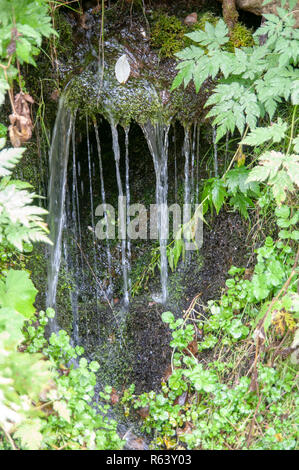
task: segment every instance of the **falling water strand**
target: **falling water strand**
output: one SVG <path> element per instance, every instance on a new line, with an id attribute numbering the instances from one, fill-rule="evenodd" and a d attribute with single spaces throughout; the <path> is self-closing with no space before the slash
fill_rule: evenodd
<path id="1" fill-rule="evenodd" d="M 123 199 L 123 192 L 121 179 L 120 172 L 120 151 L 117 126 L 111 119 L 111 127 L 113 147 L 116 169 L 116 174 L 118 190 L 119 198 L 119 235 L 121 239 L 122 266 L 123 275 L 124 297 L 124 304 L 127 306 L 129 303 L 128 280 L 128 269 L 126 257 L 126 216 L 125 214 L 126 210 L 126 206 Z"/>
<path id="2" fill-rule="evenodd" d="M 190 201 L 192 205 L 194 201 L 194 172 L 195 162 L 196 142 L 197 129 L 197 125 L 195 122 L 193 130 L 192 144 L 191 161 L 191 177 L 190 188 L 191 194 Z"/>
<path id="3" fill-rule="evenodd" d="M 183 147 L 183 152 L 185 157 L 184 176 L 185 180 L 184 181 L 184 214 L 183 219 L 185 225 L 189 220 L 189 215 L 188 206 L 190 203 L 190 182 L 189 178 L 190 154 L 190 130 L 189 128 L 185 128 L 184 140 Z"/>
<path id="4" fill-rule="evenodd" d="M 196 198 L 196 205 L 199 201 L 199 163 L 200 145 L 200 128 L 199 125 L 197 129 L 196 142 L 196 192 L 195 190 Z"/>
<path id="5" fill-rule="evenodd" d="M 104 182 L 103 169 L 100 139 L 98 129 L 96 121 L 94 123 L 95 134 L 96 138 L 97 148 L 99 164 L 101 191 L 102 203 L 105 208 L 106 202 L 106 198 Z M 106 227 L 106 251 L 108 264 L 109 280 L 109 292 L 106 294 L 110 294 L 112 290 L 111 264 L 111 255 L 108 230 L 108 217 L 105 209 L 104 215 Z"/>
<path id="6" fill-rule="evenodd" d="M 188 223 L 191 217 L 190 210 L 190 180 L 189 176 L 190 168 L 190 157 L 191 151 L 190 132 L 190 128 L 185 127 L 184 131 L 184 135 L 183 152 L 185 157 L 184 174 L 184 197 L 183 220 L 184 225 Z M 185 264 L 188 264 L 190 257 L 190 251 L 186 251 Z M 187 241 L 186 232 L 184 232 L 184 239 L 186 243 Z"/>
<path id="7" fill-rule="evenodd" d="M 73 118 L 71 111 L 65 105 L 63 95 L 60 100 L 55 124 L 49 156 L 50 178 L 48 195 L 49 199 L 49 227 L 53 244 L 50 250 L 48 269 L 48 278 L 47 307 L 55 308 L 56 302 L 56 295 L 60 264 L 61 260 L 61 245 L 65 214 L 65 199 L 68 161 L 70 140 Z M 58 331 L 58 326 L 54 319 L 49 324 L 50 331 Z"/>
<path id="8" fill-rule="evenodd" d="M 92 227 L 91 225 L 92 233 L 93 254 L 94 262 L 94 270 L 96 277 L 97 275 L 97 259 L 96 250 L 95 227 L 94 209 L 93 196 L 93 187 L 92 183 L 91 162 L 91 151 L 89 135 L 89 134 L 88 118 L 86 114 L 86 125 L 87 143 L 88 163 L 89 183 L 90 201 L 91 213 L 91 217 Z M 97 301 L 99 297 L 98 292 L 98 285 L 96 282 L 96 299 Z M 98 308 L 98 303 L 96 300 L 96 308 Z"/>
<path id="9" fill-rule="evenodd" d="M 168 210 L 167 205 L 168 183 L 167 178 L 168 142 L 169 126 L 159 123 L 153 124 L 149 122 L 142 127 L 149 149 L 152 155 L 153 159 L 156 177 L 156 203 L 158 210 L 158 229 L 160 249 L 160 261 L 161 283 L 162 293 L 161 302 L 164 303 L 167 301 L 168 262 L 167 257 L 168 228 Z"/>
<path id="10" fill-rule="evenodd" d="M 72 218 L 74 229 L 76 236 L 79 231 L 78 225 L 78 221 L 77 216 L 78 218 L 77 205 L 76 197 L 77 187 L 77 180 L 76 159 L 75 138 L 75 122 L 73 122 L 72 129 L 72 135 L 71 133 L 72 139 L 72 214 Z"/>
<path id="11" fill-rule="evenodd" d="M 76 161 L 76 153 L 75 130 L 75 121 L 72 127 L 72 140 L 73 162 L 73 175 L 72 198 L 72 218 L 73 218 L 76 230 L 75 231 L 75 239 L 78 240 L 80 246 L 82 246 L 82 233 L 81 229 L 80 208 L 79 200 L 78 181 L 78 176 L 80 176 L 80 163 Z M 84 272 L 83 268 L 84 264 L 82 253 L 80 257 L 81 261 L 81 274 L 84 278 Z M 77 170 L 77 163 L 78 165 L 78 173 Z"/>
<path id="12" fill-rule="evenodd" d="M 90 191 L 90 196 L 91 214 L 92 228 L 93 236 L 95 236 L 95 224 L 94 213 L 93 192 L 92 180 L 91 165 L 91 149 L 89 135 L 88 118 L 86 115 L 86 123 L 87 141 L 88 161 L 88 167 Z"/>
<path id="13" fill-rule="evenodd" d="M 73 237 L 71 241 L 72 251 L 74 254 L 74 259 L 70 256 L 66 239 L 64 242 L 65 257 L 68 269 L 72 268 L 72 275 L 76 284 L 76 288 L 70 290 L 70 297 L 72 309 L 73 321 L 73 340 L 75 345 L 79 344 L 79 325 L 78 302 L 79 283 L 84 278 L 83 261 L 82 254 L 81 257 L 81 266 L 80 264 L 78 251 L 76 246 L 74 246 L 74 240 L 78 240 L 81 247 L 82 244 L 80 220 L 77 180 L 76 152 L 75 137 L 75 119 L 72 126 L 72 151 L 73 155 L 72 168 L 73 173 L 72 178 L 72 202 L 71 217 L 72 223 L 71 230 L 73 233 Z"/>
<path id="14" fill-rule="evenodd" d="M 215 177 L 218 177 L 218 149 L 216 139 L 216 126 L 214 126 L 213 129 L 213 139 L 214 157 L 214 167 Z"/>
<path id="15" fill-rule="evenodd" d="M 130 191 L 129 168 L 129 128 L 125 128 L 125 171 L 126 193 L 126 224 L 128 228 L 130 221 L 129 211 L 130 201 Z M 128 272 L 130 272 L 131 266 L 130 267 L 131 257 L 131 242 L 129 237 L 127 237 L 127 260 Z M 130 276 L 128 280 L 129 285 L 130 287 Z"/>
<path id="16" fill-rule="evenodd" d="M 77 278 L 78 266 L 78 258 L 76 254 L 74 260 L 72 253 L 74 250 L 74 238 L 64 237 L 63 241 L 64 257 L 66 275 L 72 279 L 76 281 L 76 288 L 71 288 L 69 291 L 72 310 L 72 316 L 73 320 L 72 325 L 72 339 L 75 346 L 79 344 L 79 326 L 78 303 L 78 282 Z M 70 210 L 69 192 L 67 192 L 66 205 L 66 220 L 71 222 L 71 226 L 68 226 L 68 232 L 74 232 L 73 207 Z"/>
<path id="17" fill-rule="evenodd" d="M 177 155 L 176 136 L 176 129 L 175 124 L 174 122 L 173 129 L 173 136 L 174 154 L 174 192 L 175 194 L 174 201 L 177 202 L 177 192 L 178 188 L 177 175 Z"/>

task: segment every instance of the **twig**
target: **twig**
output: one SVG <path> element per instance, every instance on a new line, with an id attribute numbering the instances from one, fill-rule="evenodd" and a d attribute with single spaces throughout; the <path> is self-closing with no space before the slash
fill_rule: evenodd
<path id="1" fill-rule="evenodd" d="M 203 293 L 199 293 L 193 298 L 188 308 L 184 314 L 185 322 L 183 323 L 185 323 L 191 313 L 192 313 L 197 302 L 197 300 L 202 294 Z"/>

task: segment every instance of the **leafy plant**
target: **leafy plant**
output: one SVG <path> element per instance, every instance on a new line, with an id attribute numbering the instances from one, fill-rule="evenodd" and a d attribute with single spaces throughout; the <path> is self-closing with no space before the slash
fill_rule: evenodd
<path id="1" fill-rule="evenodd" d="M 232 266 L 228 273 L 231 277 L 226 280 L 226 288 L 219 301 L 210 300 L 204 312 L 195 319 L 188 308 L 183 318 L 176 319 L 171 312 L 163 312 L 162 317 L 173 332 L 170 344 L 173 349 L 170 371 L 162 382 L 160 392 L 152 391 L 136 397 L 133 386 L 124 393 L 122 401 L 128 414 L 131 405 L 135 409 L 143 408 L 143 429 L 149 433 L 156 432 L 151 447 L 165 449 L 181 449 L 183 445 L 190 449 L 296 449 L 296 428 L 295 419 L 298 402 L 294 397 L 297 370 L 290 363 L 297 364 L 299 303 L 297 290 L 296 261 L 294 242 L 297 238 L 296 225 L 298 221 L 298 214 L 292 206 L 283 205 L 275 209 L 277 224 L 281 229 L 277 242 L 268 236 L 263 245 L 256 250 L 256 265 L 244 277 L 245 269 Z M 249 359 L 253 341 L 257 341 L 257 330 L 266 343 L 258 365 Z M 276 347 L 279 337 L 282 345 L 290 332 L 294 338 L 291 347 L 285 349 L 286 357 L 281 352 L 281 360 L 273 367 L 277 356 Z M 246 371 L 257 368 L 252 377 L 244 375 L 244 366 Z M 196 332 L 199 328 L 203 339 L 197 341 Z M 291 361 L 285 359 L 294 350 Z M 214 361 L 206 360 L 213 354 Z M 205 356 L 207 349 L 211 354 Z M 259 357 L 258 348 L 255 354 Z"/>
<path id="2" fill-rule="evenodd" d="M 34 302 L 37 292 L 26 271 L 6 269 L 0 274 L 0 447 L 3 441 L 5 448 L 18 449 L 56 449 L 60 448 L 77 449 L 117 449 L 124 446 L 116 431 L 116 422 L 105 417 L 107 407 L 100 405 L 92 406 L 96 381 L 95 373 L 99 367 L 98 363 L 81 358 L 77 367 L 69 364 L 83 354 L 84 350 L 80 347 L 72 348 L 69 337 L 66 332 L 61 330 L 58 335 L 52 334 L 48 342 L 45 338 L 44 328 L 55 313 L 51 308 L 35 316 Z M 47 229 L 41 217 L 46 211 L 31 204 L 35 196 L 27 190 L 32 186 L 10 178 L 16 164 L 22 156 L 24 149 L 3 149 L 0 153 L 0 221 L 1 245 L 21 250 L 31 241 L 49 241 L 46 235 Z M 1 149 L 5 142 L 2 138 Z"/>
<path id="3" fill-rule="evenodd" d="M 51 363 L 53 371 L 53 383 L 49 390 L 39 397 L 39 407 L 47 406 L 48 410 L 42 418 L 41 430 L 42 438 L 38 447 L 49 449 L 61 448 L 66 449 L 122 449 L 123 443 L 116 431 L 117 422 L 106 417 L 108 409 L 107 405 L 91 403 L 95 395 L 96 373 L 100 365 L 95 361 L 88 362 L 83 356 L 85 350 L 79 346 L 73 348 L 70 344 L 70 337 L 61 329 L 57 335 L 53 333 L 48 342 L 45 338 L 44 333 L 45 326 L 48 322 L 48 316 L 52 317 L 55 311 L 51 310 L 47 313 L 41 312 L 38 318 L 38 327 L 32 325 L 32 321 L 27 324 L 25 330 L 25 342 L 28 350 L 31 354 L 41 350 L 43 355 Z M 33 322 L 36 324 L 36 317 Z"/>
<path id="4" fill-rule="evenodd" d="M 0 7 L 1 14 L 0 25 L 0 105 L 3 103 L 5 94 L 12 84 L 12 80 L 16 78 L 18 74 L 18 70 L 15 66 L 17 61 L 21 64 L 28 63 L 35 66 L 36 65 L 34 57 L 39 54 L 43 37 L 48 37 L 53 34 L 57 34 L 51 25 L 51 18 L 48 13 L 49 6 L 47 0 L 0 0 Z"/>
<path id="5" fill-rule="evenodd" d="M 191 353 L 190 341 L 194 342 L 194 327 L 180 319 L 176 320 L 171 312 L 165 312 L 162 316 L 173 332 L 172 348 L 174 347 L 171 373 L 161 386 L 161 393 L 153 391 L 136 396 L 134 392 L 134 385 L 125 391 L 121 401 L 128 411 L 131 404 L 135 410 L 142 409 L 144 414 L 143 429 L 149 433 L 155 430 L 155 436 L 152 442 L 152 448 L 169 449 L 184 449 L 183 444 L 189 449 L 221 449 L 225 448 L 278 449 L 294 449 L 296 445 L 296 433 L 294 420 L 296 404 L 292 393 L 296 371 L 289 368 L 285 376 L 281 375 L 272 367 L 261 365 L 258 376 L 261 398 L 251 390 L 249 377 L 241 376 L 235 383 L 230 376 L 235 364 L 220 359 L 204 365 L 200 358 Z M 257 433 L 252 443 L 248 438 L 248 424 L 254 415 L 262 432 Z M 234 318 L 231 322 L 231 334 L 235 337 L 235 341 L 240 341 L 243 337 L 239 329 L 240 320 Z M 279 419 L 287 409 L 292 410 L 284 421 Z"/>
<path id="6" fill-rule="evenodd" d="M 38 401 L 39 396 L 49 383 L 52 376 L 49 362 L 45 362 L 40 354 L 33 354 L 18 352 L 24 338 L 22 331 L 26 318 L 30 317 L 35 310 L 33 306 L 36 290 L 25 272 L 17 272 L 10 270 L 5 283 L 1 280 L 0 293 L 0 374 L 0 426 L 13 448 L 16 448 L 10 434 L 15 433 L 30 448 L 34 448 L 41 439 L 40 429 L 41 425 L 38 415 L 34 410 L 34 402 Z M 33 433 L 30 440 L 30 432 Z"/>
<path id="7" fill-rule="evenodd" d="M 212 212 L 214 207 L 217 214 L 218 214 L 222 206 L 227 202 L 230 206 L 239 211 L 246 218 L 248 218 L 248 208 L 254 207 L 253 197 L 255 200 L 260 194 L 260 189 L 258 183 L 254 182 L 250 182 L 248 178 L 249 174 L 249 170 L 243 166 L 241 167 L 230 170 L 221 178 L 211 178 L 205 181 L 204 187 L 201 195 L 201 199 L 203 206 L 203 213 L 205 214 L 209 208 Z"/>
<path id="8" fill-rule="evenodd" d="M 273 196 L 277 204 L 280 205 L 286 200 L 287 195 L 287 191 L 293 192 L 296 186 L 299 187 L 299 154 L 290 154 L 290 150 L 294 145 L 294 152 L 297 149 L 296 142 L 292 135 L 293 131 L 294 120 L 293 120 L 287 153 L 284 153 L 272 150 L 263 153 L 259 158 L 259 165 L 252 169 L 247 179 L 247 183 L 256 181 L 261 182 L 266 182 L 271 188 Z M 257 145 L 252 142 L 262 143 L 268 140 L 272 140 L 276 143 L 280 143 L 286 136 L 287 126 L 280 119 L 277 124 L 274 124 L 265 128 L 258 128 L 252 131 L 242 142 L 249 145 Z M 295 106 L 293 116 L 296 115 L 297 106 Z"/>
<path id="9" fill-rule="evenodd" d="M 290 11 L 283 8 L 277 8 L 278 15 L 265 14 L 266 21 L 263 26 L 256 31 L 254 35 L 256 43 L 251 47 L 236 49 L 234 53 L 226 51 L 225 48 L 229 40 L 228 30 L 223 20 L 219 20 L 215 27 L 207 22 L 204 31 L 194 31 L 186 35 L 199 45 L 193 45 L 175 54 L 182 61 L 176 66 L 179 71 L 172 85 L 173 90 L 183 83 L 185 88 L 192 79 L 197 92 L 209 77 L 216 79 L 221 73 L 221 77 L 206 105 L 211 107 L 207 117 L 213 117 L 213 125 L 217 126 L 217 141 L 229 131 L 233 133 L 236 127 L 242 135 L 245 128 L 255 129 L 258 118 L 268 115 L 272 119 L 279 103 L 283 100 L 290 100 L 294 105 L 298 104 L 299 97 L 298 93 L 299 75 L 297 66 L 299 59 L 299 35 L 298 30 L 293 28 L 295 21 L 291 11 L 297 1 L 293 0 L 289 3 Z M 260 46 L 257 42 L 259 35 L 267 34 L 268 39 L 264 45 Z M 203 51 L 202 46 L 207 47 L 207 52 Z"/>
<path id="10" fill-rule="evenodd" d="M 0 184 L 0 242 L 7 241 L 21 251 L 24 249 L 24 244 L 29 244 L 35 241 L 42 241 L 47 243 L 51 243 L 47 236 L 48 230 L 41 216 L 48 212 L 40 207 L 32 205 L 33 200 L 37 197 L 34 193 L 30 193 L 28 190 L 32 186 L 17 180 L 11 180 L 11 174 L 12 170 L 21 157 L 25 149 L 24 148 L 14 149 L 13 148 L 7 149 L 3 148 L 5 144 L 5 139 L 0 139 L 0 175 L 2 178 Z"/>

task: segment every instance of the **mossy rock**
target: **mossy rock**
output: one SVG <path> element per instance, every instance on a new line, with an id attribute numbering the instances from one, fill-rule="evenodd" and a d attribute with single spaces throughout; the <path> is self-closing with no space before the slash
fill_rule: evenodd
<path id="1" fill-rule="evenodd" d="M 221 17 L 215 15 L 211 12 L 206 12 L 204 13 L 199 13 L 197 22 L 192 25 L 184 25 L 178 17 L 165 14 L 158 15 L 151 30 L 151 44 L 153 48 L 158 49 L 160 58 L 168 58 L 173 57 L 175 53 L 195 43 L 184 34 L 198 30 L 205 30 L 206 23 L 209 23 L 215 26 Z M 233 52 L 236 48 L 253 46 L 254 42 L 252 30 L 248 28 L 239 21 L 230 32 L 230 40 L 227 45 L 227 49 Z"/>
<path id="2" fill-rule="evenodd" d="M 156 19 L 151 30 L 151 44 L 153 48 L 159 50 L 159 56 L 162 58 L 168 58 L 173 57 L 175 53 L 189 46 L 193 43 L 185 34 L 199 29 L 204 30 L 206 23 L 216 24 L 219 18 L 214 15 L 210 12 L 206 12 L 198 15 L 198 21 L 192 25 L 186 25 L 177 17 L 173 15 L 169 16 L 165 14 L 156 15 Z"/>

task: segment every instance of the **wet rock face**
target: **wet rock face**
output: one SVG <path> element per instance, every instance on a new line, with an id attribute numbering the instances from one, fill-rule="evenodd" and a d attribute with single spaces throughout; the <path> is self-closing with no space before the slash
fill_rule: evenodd
<path id="1" fill-rule="evenodd" d="M 142 18 L 125 18 L 119 23 L 113 25 L 109 23 L 105 32 L 104 54 L 99 61 L 97 50 L 99 42 L 100 20 L 99 16 L 90 14 L 92 21 L 88 30 L 77 24 L 72 25 L 74 35 L 80 33 L 78 44 L 71 58 L 67 56 L 66 63 L 61 65 L 60 70 L 62 82 L 68 83 L 68 105 L 73 109 L 78 108 L 80 112 L 86 113 L 92 116 L 99 114 L 103 115 L 106 119 L 116 121 L 125 127 L 133 120 L 141 124 L 149 121 L 162 120 L 166 122 L 174 118 L 183 123 L 193 121 L 201 122 L 207 112 L 203 107 L 209 96 L 212 85 L 210 79 L 205 82 L 200 92 L 196 93 L 192 83 L 185 89 L 181 88 L 171 93 L 168 92 L 177 73 L 175 57 L 162 60 L 159 56 L 159 51 L 153 49 Z M 116 64 L 121 57 L 125 57 L 130 67 L 130 73 L 125 82 L 120 84 L 115 73 Z"/>
<path id="2" fill-rule="evenodd" d="M 236 0 L 236 5 L 238 9 L 244 10 L 259 16 L 261 16 L 268 13 L 272 13 L 277 14 L 277 7 L 281 6 L 281 0 L 275 0 L 266 5 L 263 6 L 264 0 Z M 296 23 L 295 27 L 298 28 L 299 26 L 299 1 L 293 10 L 295 18 L 296 19 Z M 222 2 L 224 0 L 218 0 Z"/>

